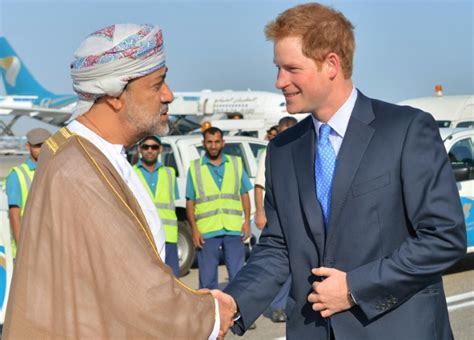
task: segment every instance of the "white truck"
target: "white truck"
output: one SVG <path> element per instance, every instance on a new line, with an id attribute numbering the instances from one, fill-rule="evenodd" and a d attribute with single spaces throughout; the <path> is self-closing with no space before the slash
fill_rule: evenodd
<path id="1" fill-rule="evenodd" d="M 469 128 L 465 129 L 461 128 L 454 129 L 448 128 L 441 128 L 440 133 L 450 160 L 457 183 L 465 218 L 468 243 L 468 247 L 467 252 L 470 253 L 474 252 L 474 128 Z"/>
<path id="2" fill-rule="evenodd" d="M 406 105 L 414 107 L 430 113 L 435 119 L 437 121 L 440 128 L 467 128 L 474 127 L 474 95 L 466 95 L 444 96 L 440 84 L 435 87 L 436 96 L 417 98 L 401 101 L 398 105 Z"/>
<path id="3" fill-rule="evenodd" d="M 411 106 L 422 110 L 431 114 L 437 122 L 440 129 L 440 134 L 443 141 L 451 163 L 456 179 L 465 217 L 468 240 L 468 253 L 474 252 L 474 95 L 466 95 L 444 96 L 442 86 L 437 84 L 435 87 L 435 96 L 429 97 L 416 98 L 403 101 L 397 104 Z"/>

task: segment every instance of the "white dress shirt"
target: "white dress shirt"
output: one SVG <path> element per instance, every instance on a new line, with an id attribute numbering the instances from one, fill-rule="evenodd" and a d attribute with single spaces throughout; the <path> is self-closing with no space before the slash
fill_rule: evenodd
<path id="1" fill-rule="evenodd" d="M 331 128 L 329 139 L 337 157 L 341 146 L 345 133 L 347 129 L 350 117 L 354 108 L 358 93 L 356 89 L 353 87 L 351 94 L 345 102 L 339 109 L 330 119 L 327 123 Z M 318 120 L 312 114 L 313 122 L 315 127 L 316 135 L 316 140 L 318 140 L 319 132 L 319 128 L 323 123 Z"/>
<path id="2" fill-rule="evenodd" d="M 163 226 L 155 206 L 150 196 L 130 164 L 126 158 L 125 150 L 123 145 L 114 144 L 110 143 L 76 120 L 74 120 L 66 126 L 70 131 L 79 135 L 85 138 L 99 149 L 107 158 L 112 164 L 133 193 L 139 204 L 144 214 L 152 234 L 161 259 L 165 263 L 165 234 Z M 220 326 L 220 321 L 218 301 L 215 298 L 215 321 L 212 333 L 209 337 L 209 340 L 214 340 L 217 338 Z"/>

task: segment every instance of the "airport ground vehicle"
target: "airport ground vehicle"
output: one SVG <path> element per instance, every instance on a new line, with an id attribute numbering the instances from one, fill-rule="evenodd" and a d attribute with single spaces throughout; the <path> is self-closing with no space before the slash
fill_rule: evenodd
<path id="1" fill-rule="evenodd" d="M 435 90 L 436 96 L 417 98 L 401 101 L 398 105 L 407 105 L 418 108 L 433 115 L 440 128 L 467 128 L 474 127 L 474 95 L 466 95 L 444 96 L 443 94 L 441 85 L 436 85 Z"/>
<path id="2" fill-rule="evenodd" d="M 178 237 L 178 252 L 181 275 L 187 273 L 194 261 L 194 248 L 191 235 L 191 230 L 186 218 L 185 205 L 186 207 L 185 193 L 186 181 L 188 169 L 191 161 L 200 157 L 205 153 L 202 143 L 202 135 L 188 136 L 169 136 L 162 138 L 163 151 L 160 155 L 160 160 L 164 165 L 172 167 L 176 170 L 179 193 L 180 197 L 176 202 L 176 208 L 179 232 Z M 241 136 L 225 136 L 225 142 L 224 153 L 241 157 L 243 161 L 243 165 L 252 183 L 256 175 L 257 169 L 257 159 L 262 150 L 266 148 L 267 142 L 256 138 Z M 250 193 L 252 212 L 253 217 L 254 209 L 253 189 Z"/>
<path id="3" fill-rule="evenodd" d="M 460 128 L 456 129 L 445 128 L 441 128 L 440 133 L 442 138 L 452 166 L 460 195 L 466 223 L 466 228 L 468 240 L 468 253 L 474 252 L 474 128 L 464 129 Z"/>

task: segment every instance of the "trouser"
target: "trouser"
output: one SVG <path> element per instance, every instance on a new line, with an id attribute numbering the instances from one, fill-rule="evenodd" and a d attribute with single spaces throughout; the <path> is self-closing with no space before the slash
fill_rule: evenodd
<path id="1" fill-rule="evenodd" d="M 270 307 L 273 311 L 278 310 L 284 310 L 286 306 L 286 303 L 289 292 L 291 285 L 291 276 L 289 276 L 274 299 L 271 304 Z"/>
<path id="2" fill-rule="evenodd" d="M 179 261 L 177 247 L 177 243 L 170 243 L 166 242 L 166 251 L 165 262 L 172 270 L 175 276 L 179 278 Z"/>
<path id="3" fill-rule="evenodd" d="M 220 246 L 222 246 L 226 267 L 228 272 L 229 280 L 230 281 L 234 278 L 237 272 L 243 267 L 245 258 L 245 251 L 243 242 L 241 236 L 226 235 L 205 239 L 203 247 L 197 252 L 197 256 L 199 269 L 199 288 L 218 289 L 218 269 L 220 252 L 219 251 Z"/>

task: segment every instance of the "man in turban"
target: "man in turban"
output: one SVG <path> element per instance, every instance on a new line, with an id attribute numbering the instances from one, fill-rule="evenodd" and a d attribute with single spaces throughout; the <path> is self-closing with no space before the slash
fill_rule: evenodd
<path id="1" fill-rule="evenodd" d="M 90 35 L 80 46 L 71 65 L 73 84 L 79 100 L 71 122 L 45 142 L 22 221 L 21 239 L 3 333 L 4 338 L 127 338 L 200 339 L 215 338 L 220 330 L 221 337 L 231 323 L 231 317 L 235 311 L 224 303 L 219 303 L 211 294 L 190 289 L 176 279 L 165 263 L 165 240 L 163 228 L 153 203 L 125 156 L 124 148 L 151 134 L 165 134 L 167 129 L 167 106 L 174 98 L 165 80 L 166 71 L 162 32 L 157 26 L 125 24 L 107 27 Z M 211 292 L 218 298 L 220 292 Z"/>

